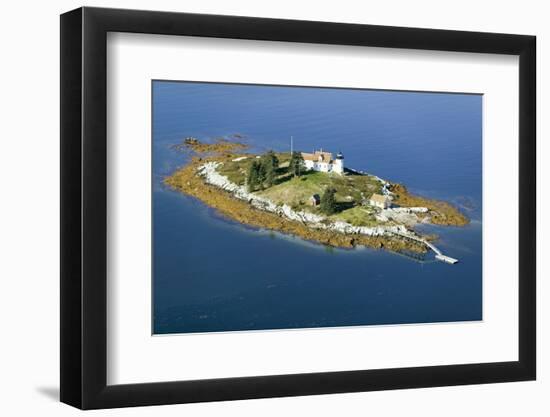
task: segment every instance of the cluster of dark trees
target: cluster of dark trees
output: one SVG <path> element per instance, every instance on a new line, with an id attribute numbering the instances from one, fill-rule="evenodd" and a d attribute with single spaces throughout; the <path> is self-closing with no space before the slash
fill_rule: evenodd
<path id="1" fill-rule="evenodd" d="M 279 166 L 279 160 L 273 151 L 269 151 L 265 154 L 262 157 L 253 161 L 249 167 L 247 174 L 247 180 L 248 190 L 251 192 L 255 191 L 259 189 L 264 189 L 272 186 L 275 182 L 277 170 Z M 288 172 L 295 176 L 300 176 L 303 171 L 304 173 L 304 160 L 300 152 L 293 152 L 290 158 Z"/>
<path id="2" fill-rule="evenodd" d="M 247 182 L 248 190 L 252 192 L 258 189 L 262 189 L 270 187 L 273 185 L 276 178 L 276 174 L 279 164 L 279 160 L 273 151 L 269 151 L 260 158 L 253 161 L 249 167 L 247 175 Z"/>
<path id="3" fill-rule="evenodd" d="M 337 203 L 335 198 L 336 190 L 333 188 L 327 188 L 324 192 L 320 200 L 320 205 L 319 207 L 322 212 L 329 215 L 336 213 L 338 209 Z"/>
<path id="4" fill-rule="evenodd" d="M 279 165 L 279 161 L 276 155 L 273 151 L 269 151 L 259 158 L 253 160 L 248 169 L 246 180 L 249 192 L 260 190 L 271 187 L 275 182 Z M 328 215 L 335 214 L 338 210 L 338 205 L 335 198 L 336 190 L 333 188 L 327 188 L 321 197 L 319 207 L 322 212 Z M 288 172 L 294 176 L 299 176 L 305 171 L 304 166 L 304 160 L 300 152 L 293 152 L 290 158 Z"/>
<path id="5" fill-rule="evenodd" d="M 300 176 L 302 171 L 304 171 L 304 160 L 300 152 L 292 152 L 289 164 L 289 171 L 292 175 L 296 176 Z"/>

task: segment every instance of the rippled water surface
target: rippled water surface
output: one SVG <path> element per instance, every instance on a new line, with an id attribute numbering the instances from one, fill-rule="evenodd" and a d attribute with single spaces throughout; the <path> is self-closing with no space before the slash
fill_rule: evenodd
<path id="1" fill-rule="evenodd" d="M 258 86 L 155 81 L 153 87 L 153 253 L 154 333 L 177 333 L 482 320 L 482 96 L 476 95 Z M 404 256 L 373 249 L 331 249 L 284 235 L 251 228 L 227 220 L 194 198 L 169 190 L 162 185 L 162 178 L 186 162 L 187 155 L 173 151 L 170 147 L 189 135 L 205 140 L 235 133 L 244 134 L 254 150 L 288 151 L 290 134 L 296 149 L 308 151 L 318 148 L 344 153 L 346 165 L 407 185 L 415 193 L 452 202 L 462 208 L 473 221 L 465 228 L 427 226 L 425 231 L 439 234 L 438 246 L 448 255 L 460 259 L 459 264 L 452 265 L 431 261 L 420 263 Z"/>

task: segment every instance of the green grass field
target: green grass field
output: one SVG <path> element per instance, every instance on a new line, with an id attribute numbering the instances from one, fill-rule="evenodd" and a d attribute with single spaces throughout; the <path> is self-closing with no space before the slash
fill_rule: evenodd
<path id="1" fill-rule="evenodd" d="M 372 207 L 366 206 L 356 206 L 349 209 L 344 210 L 330 217 L 334 220 L 341 220 L 353 225 L 354 226 L 375 226 L 379 224 L 379 222 L 375 217 L 375 211 Z"/>

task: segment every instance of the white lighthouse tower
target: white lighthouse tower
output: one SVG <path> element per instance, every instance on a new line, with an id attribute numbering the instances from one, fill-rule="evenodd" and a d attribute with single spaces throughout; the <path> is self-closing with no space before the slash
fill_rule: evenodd
<path id="1" fill-rule="evenodd" d="M 332 171 L 341 174 L 345 173 L 344 172 L 344 157 L 342 153 L 338 152 L 336 156 L 336 158 L 333 162 Z"/>

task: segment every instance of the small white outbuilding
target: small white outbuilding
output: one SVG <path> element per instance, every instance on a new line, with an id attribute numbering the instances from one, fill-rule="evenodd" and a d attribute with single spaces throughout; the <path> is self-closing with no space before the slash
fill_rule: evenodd
<path id="1" fill-rule="evenodd" d="M 370 205 L 383 209 L 389 208 L 391 205 L 391 200 L 389 197 L 382 195 L 374 193 L 370 198 L 369 201 Z"/>

